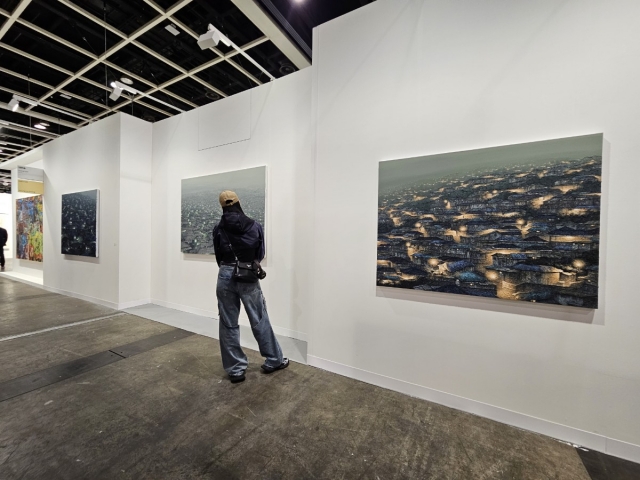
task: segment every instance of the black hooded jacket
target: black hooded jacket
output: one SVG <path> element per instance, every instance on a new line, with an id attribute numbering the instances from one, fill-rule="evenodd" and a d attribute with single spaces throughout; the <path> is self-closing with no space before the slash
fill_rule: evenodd
<path id="1" fill-rule="evenodd" d="M 245 215 L 239 204 L 228 207 L 224 207 L 221 220 L 215 227 L 213 231 L 213 241 L 216 259 L 219 266 L 221 262 L 230 263 L 235 261 L 234 255 L 229 245 L 229 241 L 233 247 L 233 250 L 240 261 L 245 262 L 260 261 L 264 258 L 265 250 L 263 228 L 259 223 Z"/>

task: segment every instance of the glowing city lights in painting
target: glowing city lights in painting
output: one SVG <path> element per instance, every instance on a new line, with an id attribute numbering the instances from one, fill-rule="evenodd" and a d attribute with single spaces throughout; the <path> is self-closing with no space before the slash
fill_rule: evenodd
<path id="1" fill-rule="evenodd" d="M 598 306 L 598 281 L 602 153 L 603 136 L 600 134 L 379 163 L 378 252 L 377 285 L 382 286 L 592 308 Z"/>

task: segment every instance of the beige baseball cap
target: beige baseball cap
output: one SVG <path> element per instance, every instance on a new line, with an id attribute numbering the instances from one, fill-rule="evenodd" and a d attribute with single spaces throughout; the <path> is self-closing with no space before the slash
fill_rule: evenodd
<path id="1" fill-rule="evenodd" d="M 239 203 L 239 199 L 235 192 L 226 190 L 222 192 L 219 197 L 219 200 L 222 207 L 226 207 L 231 206 L 237 203 Z"/>

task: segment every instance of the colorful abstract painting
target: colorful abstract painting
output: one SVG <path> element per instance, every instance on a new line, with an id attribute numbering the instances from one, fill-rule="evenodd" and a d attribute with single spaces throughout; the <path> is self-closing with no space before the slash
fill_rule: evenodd
<path id="1" fill-rule="evenodd" d="M 42 196 L 36 196 L 23 198 L 16 201 L 16 257 L 19 259 L 29 260 L 39 262 L 43 262 L 43 209 Z"/>
<path id="2" fill-rule="evenodd" d="M 592 135 L 381 162 L 379 168 L 378 238 L 377 247 L 377 285 L 417 290 L 592 308 L 598 307 L 599 259 L 603 134 Z"/>

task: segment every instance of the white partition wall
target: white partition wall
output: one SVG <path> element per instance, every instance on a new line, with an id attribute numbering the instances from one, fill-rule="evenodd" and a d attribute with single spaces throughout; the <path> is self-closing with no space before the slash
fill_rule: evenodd
<path id="1" fill-rule="evenodd" d="M 116 308 L 147 303 L 149 298 L 150 212 L 151 124 L 124 114 L 116 114 L 46 144 L 42 149 L 45 173 L 44 286 L 48 289 Z M 65 255 L 61 254 L 61 198 L 63 194 L 83 191 L 100 189 L 99 228 L 99 258 Z"/>
<path id="2" fill-rule="evenodd" d="M 235 96 L 154 124 L 153 130 L 152 237 L 152 269 L 151 294 L 153 303 L 201 315 L 217 317 L 215 289 L 218 268 L 214 256 L 185 254 L 181 252 L 181 179 L 267 165 L 266 233 L 267 255 L 264 265 L 269 275 L 262 283 L 269 309 L 270 318 L 276 333 L 306 340 L 309 294 L 307 277 L 310 260 L 312 179 L 311 174 L 311 70 L 307 69 Z M 236 106 L 232 119 L 235 125 L 250 125 L 249 140 L 239 141 L 235 129 L 229 129 L 226 123 L 230 121 L 227 101 Z M 202 137 L 210 131 L 217 147 L 207 148 Z M 220 136 L 229 131 L 229 139 Z"/>
<path id="3" fill-rule="evenodd" d="M 61 293 L 69 294 L 114 307 L 118 305 L 119 239 L 119 210 L 120 114 L 112 116 L 52 141 L 44 146 L 45 191 L 44 202 L 45 219 L 44 238 L 44 258 L 46 263 L 44 275 L 44 285 Z M 65 255 L 61 254 L 61 230 L 62 194 L 100 189 L 100 208 L 98 213 L 99 235 L 99 258 L 94 258 Z"/>
<path id="4" fill-rule="evenodd" d="M 125 308 L 148 303 L 150 298 L 151 272 L 151 245 L 152 241 L 151 228 L 151 177 L 153 124 L 128 115 L 121 115 L 120 158 L 120 181 L 119 204 L 120 225 L 119 232 L 119 308 Z"/>
<path id="5" fill-rule="evenodd" d="M 640 167 L 638 125 L 640 70 L 638 59 L 640 3 L 629 1 L 576 0 L 511 1 L 381 0 L 317 28 L 314 34 L 313 93 L 316 142 L 313 289 L 310 359 L 312 364 L 629 458 L 639 459 L 640 423 L 637 409 L 640 396 L 640 330 L 635 277 L 640 261 L 629 249 L 640 233 L 640 224 L 633 218 Z M 423 292 L 399 292 L 376 288 L 377 192 L 379 161 L 602 132 L 605 138 L 601 308 L 594 312 L 551 306 L 525 305 Z"/>

